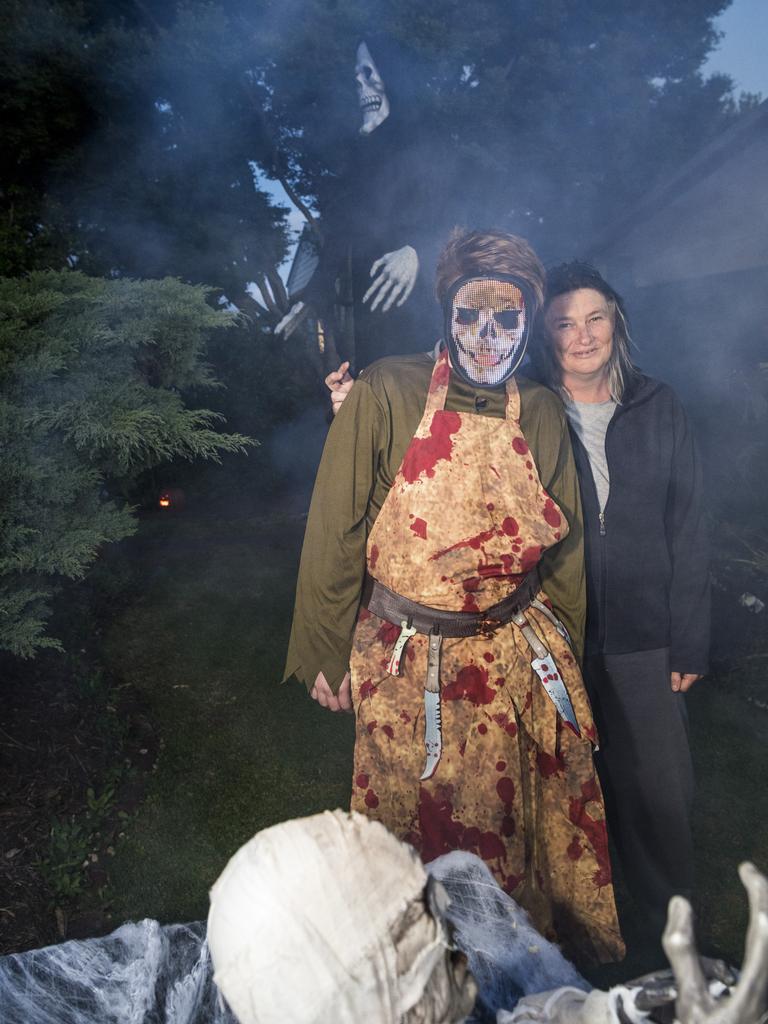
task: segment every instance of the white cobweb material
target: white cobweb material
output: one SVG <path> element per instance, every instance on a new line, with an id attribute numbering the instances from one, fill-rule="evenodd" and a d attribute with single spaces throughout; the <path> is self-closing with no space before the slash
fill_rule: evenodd
<path id="1" fill-rule="evenodd" d="M 123 925 L 106 938 L 75 941 L 0 958 L 0 1021 L 4 1024 L 236 1024 L 235 1019 L 224 1005 L 213 984 L 210 960 L 204 938 L 205 924 L 162 926 L 152 919 Z"/>
<path id="2" fill-rule="evenodd" d="M 470 969 L 478 985 L 475 1020 L 496 1022 L 496 1012 L 500 1009 L 511 1010 L 522 996 L 568 985 L 588 992 L 591 987 L 555 945 L 544 939 L 533 927 L 525 911 L 500 889 L 487 866 L 476 856 L 462 852 L 452 852 L 433 861 L 427 867 L 428 872 L 443 884 L 451 899 L 446 915 L 454 928 L 454 942 L 467 956 Z"/>
<path id="3" fill-rule="evenodd" d="M 4 1024 L 235 1024 L 235 1019 L 220 999 L 213 982 L 203 923 L 161 926 L 155 920 L 124 925 L 106 938 L 77 941 L 0 958 L 0 1021 Z M 469 853 L 451 853 L 431 863 L 427 870 L 443 884 L 452 902 L 446 914 L 454 928 L 454 944 L 466 954 L 480 990 L 472 1021 L 495 1021 L 497 1008 L 512 1009 L 522 995 L 569 985 L 588 990 L 589 986 L 562 954 L 534 930 L 524 912 L 498 888 L 485 864 Z"/>

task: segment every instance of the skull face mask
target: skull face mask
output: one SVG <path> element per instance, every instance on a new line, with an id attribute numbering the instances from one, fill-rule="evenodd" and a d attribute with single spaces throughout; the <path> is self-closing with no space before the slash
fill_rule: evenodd
<path id="1" fill-rule="evenodd" d="M 360 129 L 361 134 L 369 134 L 385 121 L 390 112 L 390 105 L 386 93 L 384 83 L 365 42 L 361 42 L 358 47 L 356 57 L 355 78 L 357 85 L 359 104 L 363 118 L 363 123 Z"/>
<path id="2" fill-rule="evenodd" d="M 476 387 L 496 387 L 508 379 L 518 367 L 524 355 L 530 327 L 529 311 L 533 308 L 525 282 L 507 274 L 491 277 L 474 277 L 462 278 L 453 286 L 445 301 L 445 336 L 453 368 L 466 382 Z"/>

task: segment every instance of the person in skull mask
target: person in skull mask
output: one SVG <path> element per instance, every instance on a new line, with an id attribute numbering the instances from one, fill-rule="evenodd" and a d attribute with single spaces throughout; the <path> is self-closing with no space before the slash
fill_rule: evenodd
<path id="1" fill-rule="evenodd" d="M 329 431 L 308 518 L 285 676 L 297 675 L 320 704 L 334 710 L 354 708 L 357 721 L 351 807 L 380 820 L 429 860 L 454 848 L 481 855 L 503 887 L 529 912 L 538 931 L 561 942 L 579 959 L 607 960 L 621 955 L 623 948 L 616 922 L 601 791 L 592 766 L 593 723 L 577 661 L 585 614 L 582 537 L 576 476 L 562 404 L 547 389 L 515 376 L 543 291 L 543 267 L 525 240 L 495 232 L 456 232 L 439 257 L 436 290 L 444 311 L 446 344 L 435 354 L 381 360 L 361 373 Z"/>
<path id="2" fill-rule="evenodd" d="M 334 340 L 341 357 L 361 367 L 384 355 L 417 349 L 430 326 L 432 300 L 428 289 L 442 238 L 451 228 L 444 218 L 448 195 L 453 217 L 462 217 L 462 198 L 467 196 L 466 182 L 455 152 L 448 160 L 444 141 L 423 122 L 423 104 L 427 86 L 423 65 L 387 35 L 370 35 L 358 44 L 355 59 L 355 83 L 359 108 L 358 132 L 345 149 L 341 170 L 329 178 L 319 198 L 324 239 L 317 270 L 297 303 L 275 329 L 281 334 L 312 308 Z M 343 319 L 338 316 L 340 304 L 344 309 Z"/>

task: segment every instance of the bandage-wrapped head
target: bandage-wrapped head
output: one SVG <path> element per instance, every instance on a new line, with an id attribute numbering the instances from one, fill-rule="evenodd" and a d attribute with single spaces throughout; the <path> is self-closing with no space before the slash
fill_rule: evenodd
<path id="1" fill-rule="evenodd" d="M 525 282 L 510 275 L 494 277 L 477 277 L 463 278 L 456 282 L 446 297 L 445 306 L 445 335 L 454 370 L 473 386 L 496 387 L 512 375 L 524 356 L 529 330 L 532 305 Z"/>
<path id="2" fill-rule="evenodd" d="M 214 978 L 241 1024 L 283 1024 L 289 1020 L 310 1024 L 370 1024 L 407 1021 L 440 1024 L 462 1021 L 472 1008 L 476 989 L 462 962 L 453 962 L 448 934 L 441 915 L 441 900 L 448 900 L 438 882 L 431 884 L 414 850 L 395 839 L 382 825 L 355 813 L 336 811 L 284 823 L 259 833 L 235 854 L 212 889 L 207 936 L 215 972 Z"/>

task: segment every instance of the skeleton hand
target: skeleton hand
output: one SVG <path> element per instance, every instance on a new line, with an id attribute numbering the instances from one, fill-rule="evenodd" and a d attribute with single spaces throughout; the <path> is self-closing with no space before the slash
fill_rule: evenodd
<path id="1" fill-rule="evenodd" d="M 662 943 L 677 980 L 676 1016 L 680 1024 L 758 1024 L 766 1019 L 768 1008 L 768 880 L 749 862 L 739 866 L 739 874 L 748 894 L 750 915 L 740 980 L 727 999 L 720 1001 L 711 993 L 697 956 L 693 927 L 693 916 L 690 904 L 680 896 L 671 900 Z"/>
<path id="2" fill-rule="evenodd" d="M 628 983 L 627 987 L 633 991 L 639 987 L 635 1000 L 635 1009 L 651 1014 L 649 1019 L 653 1021 L 659 1019 L 657 1012 L 661 1008 L 672 1007 L 676 1000 L 679 988 L 674 972 L 670 968 L 645 975 Z M 699 961 L 706 983 L 714 982 L 717 990 L 729 989 L 738 982 L 738 973 L 722 960 L 700 956 Z"/>
<path id="3" fill-rule="evenodd" d="M 622 1024 L 634 1020 L 669 1021 L 671 1005 L 675 1004 L 675 1024 L 763 1024 L 768 1018 L 768 881 L 752 864 L 743 863 L 738 870 L 749 897 L 750 917 L 740 978 L 722 962 L 699 957 L 695 945 L 692 908 L 686 899 L 674 897 L 670 902 L 666 926 L 662 941 L 672 972 L 659 972 L 613 988 L 607 993 L 595 989 L 587 995 L 572 988 L 563 988 L 524 997 L 511 1013 L 498 1012 L 498 1024 Z"/>
<path id="4" fill-rule="evenodd" d="M 339 366 L 338 370 L 330 372 L 325 378 L 325 383 L 331 393 L 332 410 L 334 416 L 337 414 L 344 400 L 351 389 L 354 380 L 348 372 L 349 362 L 345 361 Z"/>
<path id="5" fill-rule="evenodd" d="M 378 274 L 363 297 L 363 305 L 373 298 L 370 311 L 375 311 L 383 301 L 382 312 L 387 313 L 396 302 L 398 307 L 403 305 L 410 295 L 416 282 L 419 269 L 419 262 L 416 250 L 407 245 L 399 249 L 385 254 L 373 263 L 370 272 L 371 277 Z"/>

